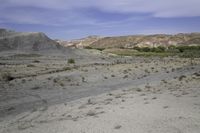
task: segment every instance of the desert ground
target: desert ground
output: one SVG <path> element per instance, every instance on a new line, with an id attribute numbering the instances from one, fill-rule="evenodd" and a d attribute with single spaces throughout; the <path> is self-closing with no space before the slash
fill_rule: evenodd
<path id="1" fill-rule="evenodd" d="M 200 59 L 196 58 L 192 59 L 188 58 L 172 57 L 134 57 L 119 56 L 105 53 L 95 50 L 70 50 L 75 52 L 69 55 L 61 54 L 41 53 L 11 52 L 0 52 L 0 72 L 1 76 L 0 85 L 0 133 L 116 133 L 200 133 Z M 69 61 L 69 59 L 73 59 L 75 63 Z"/>

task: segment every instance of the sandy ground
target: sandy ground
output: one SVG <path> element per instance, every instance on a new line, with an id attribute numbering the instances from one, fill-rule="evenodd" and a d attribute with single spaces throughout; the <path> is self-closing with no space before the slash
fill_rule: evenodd
<path id="1" fill-rule="evenodd" d="M 155 57 L 151 58 L 133 57 L 117 57 L 103 56 L 95 54 L 89 58 L 79 57 L 74 57 L 76 64 L 67 64 L 68 57 L 60 56 L 37 56 L 25 57 L 21 55 L 15 56 L 3 56 L 0 61 L 1 73 L 10 72 L 15 79 L 11 81 L 0 81 L 0 133 L 7 133 L 61 133 L 110 133 L 114 132 L 127 133 L 200 133 L 200 59 L 194 59 L 191 65 L 190 59 L 178 58 L 161 58 Z"/>

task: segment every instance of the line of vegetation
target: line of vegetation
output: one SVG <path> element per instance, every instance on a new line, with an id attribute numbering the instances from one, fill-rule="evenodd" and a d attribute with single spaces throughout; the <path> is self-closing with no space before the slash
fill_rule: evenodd
<path id="1" fill-rule="evenodd" d="M 152 56 L 159 56 L 163 57 L 170 56 L 177 56 L 187 58 L 200 58 L 200 46 L 173 46 L 165 47 L 159 46 L 157 47 L 152 47 L 154 48 L 146 47 L 136 47 L 129 49 L 117 49 L 105 50 L 108 52 L 119 55 L 124 56 L 147 56 L 145 57 Z"/>
<path id="2" fill-rule="evenodd" d="M 125 49 L 121 50 L 107 51 L 110 53 L 122 56 L 145 56 L 143 57 L 156 56 L 163 57 L 170 56 L 174 56 L 175 54 L 174 53 L 164 52 L 160 53 L 156 52 L 139 52 L 134 50 L 130 50 Z"/>
<path id="3" fill-rule="evenodd" d="M 101 51 L 105 50 L 105 48 L 94 48 L 90 46 L 86 46 L 83 48 L 88 49 L 95 49 Z"/>
<path id="4" fill-rule="evenodd" d="M 141 47 L 127 48 L 123 48 L 108 50 L 104 48 L 94 48 L 90 46 L 83 47 L 86 49 L 95 49 L 101 51 L 105 50 L 106 51 L 115 54 L 123 56 L 146 56 L 144 57 L 153 56 L 158 56 L 162 57 L 171 56 L 177 56 L 187 58 L 200 58 L 200 46 L 178 46 L 170 45 L 172 46 L 165 47 L 161 46 L 155 47 Z"/>

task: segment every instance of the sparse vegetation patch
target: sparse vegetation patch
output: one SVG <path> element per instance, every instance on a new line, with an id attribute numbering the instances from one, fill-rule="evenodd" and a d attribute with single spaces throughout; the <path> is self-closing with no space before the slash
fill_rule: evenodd
<path id="1" fill-rule="evenodd" d="M 68 59 L 68 64 L 75 64 L 75 60 L 71 58 L 72 59 Z"/>

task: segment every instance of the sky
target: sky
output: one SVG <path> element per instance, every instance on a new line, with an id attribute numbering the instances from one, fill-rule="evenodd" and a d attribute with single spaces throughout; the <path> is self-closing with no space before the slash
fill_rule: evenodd
<path id="1" fill-rule="evenodd" d="M 5 28 L 18 31 L 29 32 L 43 32 L 53 39 L 60 39 L 67 40 L 86 37 L 91 35 L 108 36 L 134 35 L 137 34 L 170 34 L 194 32 L 200 32 L 200 0 L 0 0 L 0 28 Z"/>

